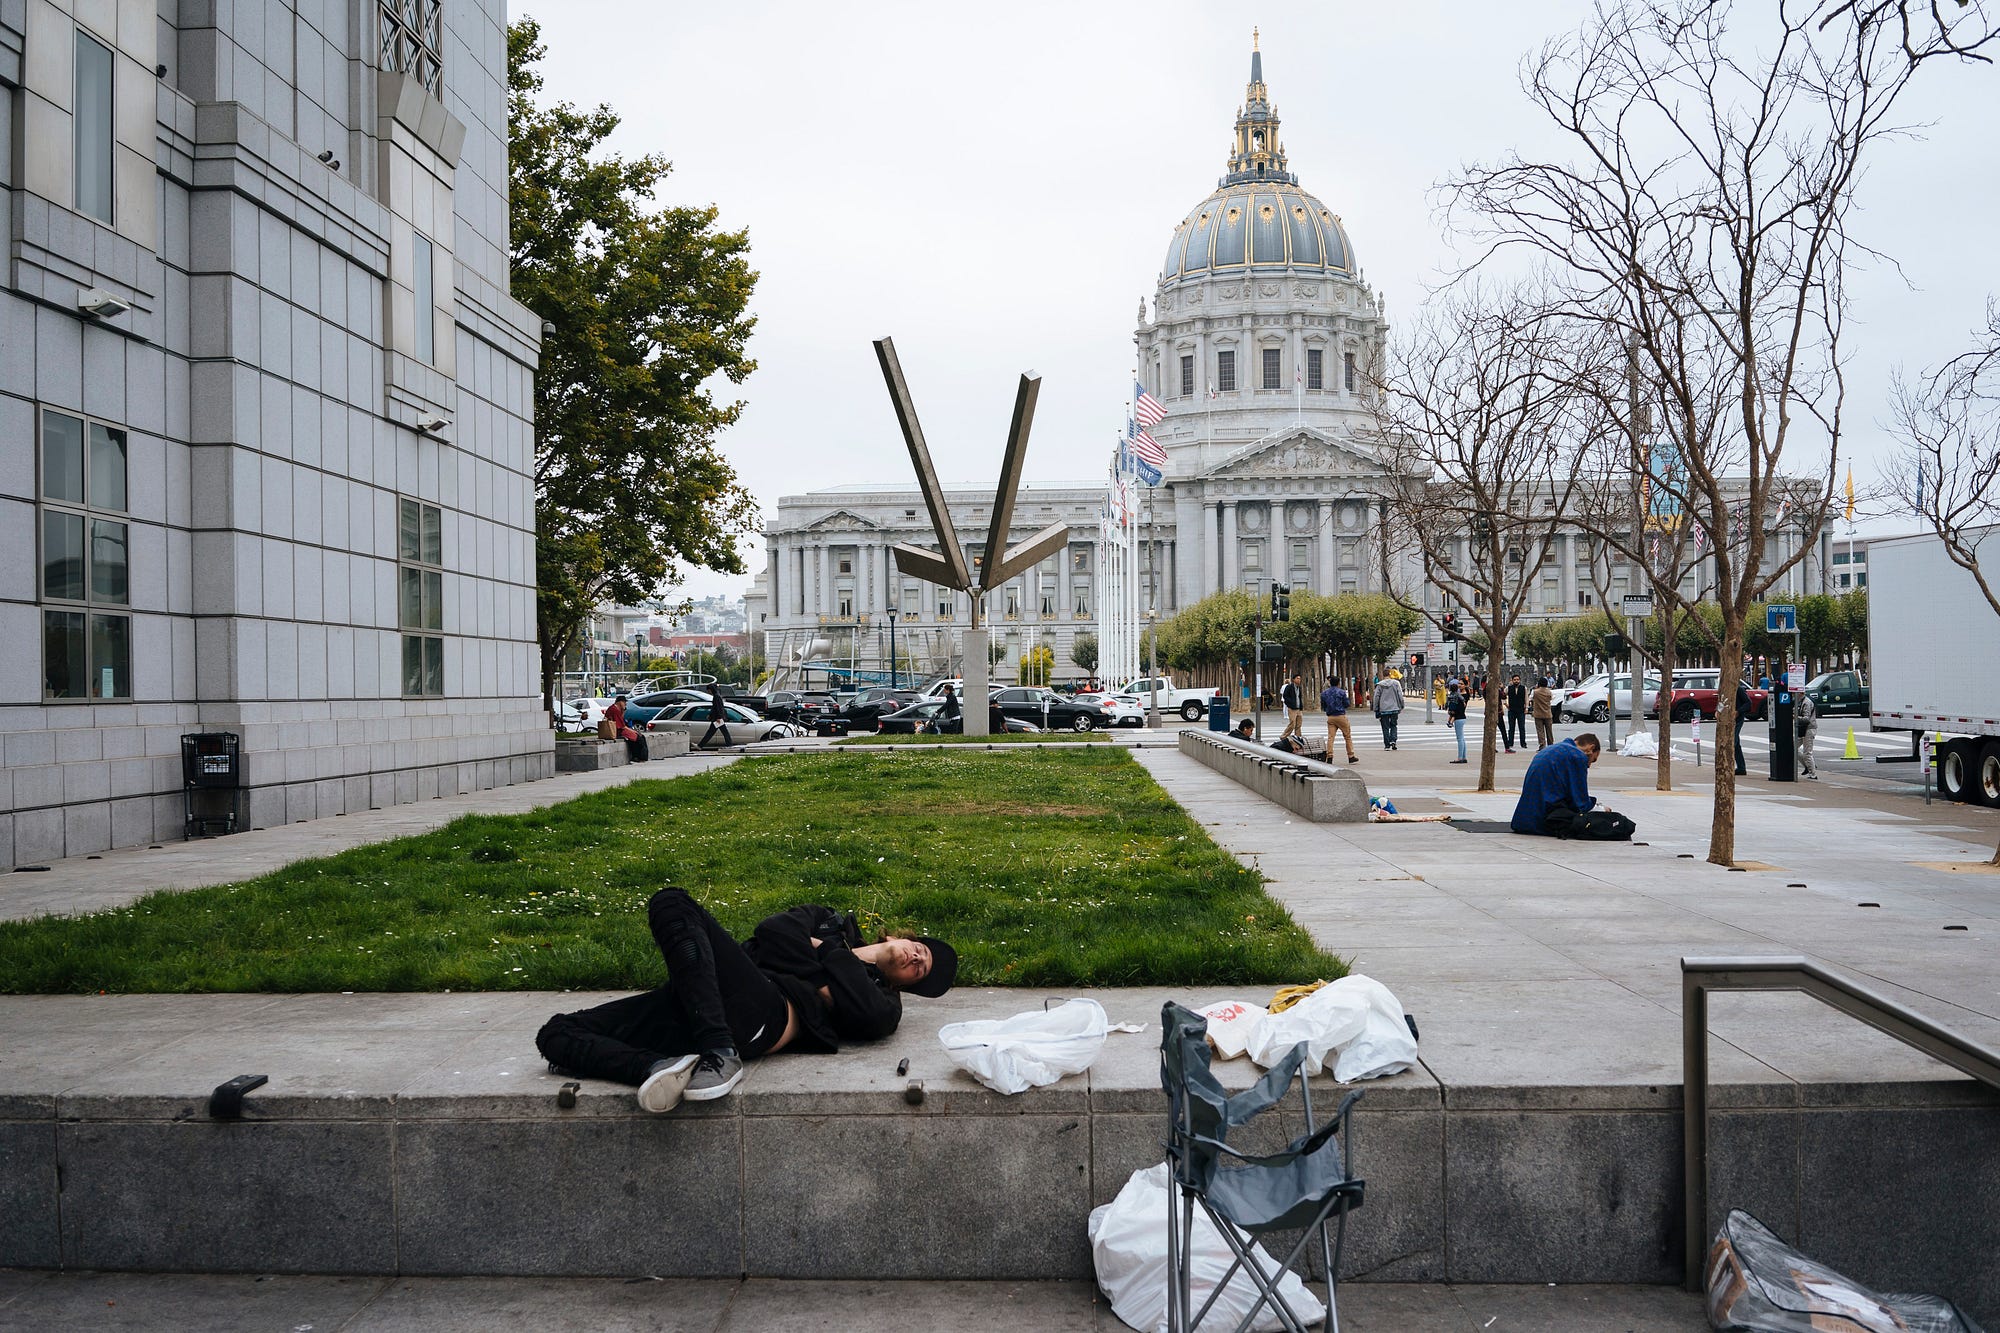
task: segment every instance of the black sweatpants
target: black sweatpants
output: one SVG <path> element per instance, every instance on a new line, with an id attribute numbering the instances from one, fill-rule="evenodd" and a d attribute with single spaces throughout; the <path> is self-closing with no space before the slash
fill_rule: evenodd
<path id="1" fill-rule="evenodd" d="M 570 1073 L 638 1086 L 652 1065 L 663 1058 L 733 1047 L 745 1060 L 760 1057 L 781 1037 L 787 1024 L 787 1000 L 774 982 L 754 965 L 739 943 L 683 889 L 671 887 L 656 893 L 648 904 L 649 927 L 668 965 L 669 980 L 661 987 L 592 1008 L 554 1016 L 537 1032 L 536 1045 L 544 1057 Z"/>

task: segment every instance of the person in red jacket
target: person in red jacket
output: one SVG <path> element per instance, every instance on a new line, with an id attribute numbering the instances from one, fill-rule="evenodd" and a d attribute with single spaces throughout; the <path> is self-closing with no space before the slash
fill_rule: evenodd
<path id="1" fill-rule="evenodd" d="M 670 886 L 654 894 L 648 905 L 649 926 L 667 964 L 669 980 L 661 987 L 592 1008 L 554 1016 L 537 1032 L 536 1043 L 554 1073 L 572 1073 L 637 1086 L 641 1108 L 660 1114 L 686 1100 L 709 1100 L 725 1096 L 743 1080 L 745 1063 L 785 1049 L 833 1052 L 844 1042 L 877 1040 L 896 1031 L 903 991 L 932 998 L 946 993 L 955 978 L 957 959 L 951 946 L 935 938 L 892 936 L 864 945 L 853 917 L 821 905 L 801 905 L 764 919 L 746 942 L 738 942 L 682 888 Z"/>

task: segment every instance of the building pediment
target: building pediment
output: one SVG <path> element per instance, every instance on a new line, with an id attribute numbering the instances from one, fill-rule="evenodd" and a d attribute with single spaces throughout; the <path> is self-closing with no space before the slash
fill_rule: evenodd
<path id="1" fill-rule="evenodd" d="M 1379 477 L 1389 470 L 1369 452 L 1349 442 L 1311 427 L 1294 427 L 1237 449 L 1202 475 L 1209 478 L 1223 479 L 1306 476 L 1348 477 Z"/>
<path id="2" fill-rule="evenodd" d="M 877 530 L 881 525 L 848 509 L 843 508 L 822 516 L 806 525 L 802 530 L 808 532 L 839 531 L 858 529 Z"/>

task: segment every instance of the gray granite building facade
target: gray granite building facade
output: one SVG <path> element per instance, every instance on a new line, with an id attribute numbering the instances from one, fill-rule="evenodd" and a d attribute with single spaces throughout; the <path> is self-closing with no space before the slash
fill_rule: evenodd
<path id="1" fill-rule="evenodd" d="M 246 827 L 302 820 L 548 775 L 553 765 L 535 666 L 531 412 L 540 322 L 508 295 L 504 0 L 0 0 L 0 182 L 11 227 L 0 298 L 0 855 L 14 865 L 182 836 L 180 735 L 222 729 L 243 738 Z"/>

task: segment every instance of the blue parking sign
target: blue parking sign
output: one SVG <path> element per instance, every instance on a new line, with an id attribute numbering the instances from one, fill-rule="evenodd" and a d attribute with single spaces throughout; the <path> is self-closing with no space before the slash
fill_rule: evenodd
<path id="1" fill-rule="evenodd" d="M 1772 634 L 1791 634 L 1797 632 L 1796 606 L 1792 604 L 1767 604 L 1766 632 Z"/>

